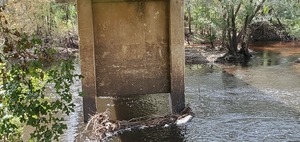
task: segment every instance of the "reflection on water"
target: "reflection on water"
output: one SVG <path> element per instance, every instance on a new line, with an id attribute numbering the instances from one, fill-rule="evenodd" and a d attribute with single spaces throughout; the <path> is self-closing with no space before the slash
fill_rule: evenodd
<path id="1" fill-rule="evenodd" d="M 254 54 L 255 57 L 248 63 L 248 66 L 268 66 L 277 65 L 281 63 L 281 58 L 280 58 L 278 53 L 276 53 L 269 51 L 265 51 L 263 52 L 259 52 Z"/>
<path id="2" fill-rule="evenodd" d="M 169 114 L 169 102 L 168 100 L 169 94 L 151 94 L 147 95 L 143 95 L 128 97 L 99 97 L 97 100 L 97 110 L 101 112 L 105 111 L 106 107 L 110 110 L 111 114 L 111 119 L 114 120 L 129 120 L 133 118 L 146 116 L 151 115 L 156 115 Z"/>
<path id="3" fill-rule="evenodd" d="M 300 63 L 295 64 L 297 63 L 293 64 L 292 66 L 292 70 L 295 71 L 296 74 L 300 75 Z"/>
<path id="4" fill-rule="evenodd" d="M 273 42 L 267 43 L 263 42 L 265 43 L 255 43 L 251 45 L 250 44 L 250 48 L 257 52 L 255 53 L 254 54 L 255 58 L 250 62 L 249 66 L 260 66 L 258 65 L 269 66 L 283 64 L 294 62 L 295 60 L 299 58 L 300 54 L 300 42 Z"/>
<path id="5" fill-rule="evenodd" d="M 253 48 L 256 52 L 255 57 L 246 67 L 230 66 L 223 69 L 217 69 L 212 72 L 212 68 L 207 65 L 201 65 L 202 67 L 197 70 L 191 65 L 186 67 L 186 100 L 191 103 L 197 116 L 191 122 L 187 124 L 186 141 L 282 141 L 300 141 L 300 78 L 299 65 L 292 61 L 300 57 L 299 50 L 300 46 L 291 48 L 275 44 L 270 47 L 257 47 Z"/>
<path id="6" fill-rule="evenodd" d="M 250 45 L 251 49 L 255 50 L 256 51 L 261 51 L 265 52 L 266 51 L 270 51 L 274 53 L 278 53 L 282 56 L 284 57 L 298 55 L 300 54 L 300 42 L 257 42 Z"/>
<path id="7" fill-rule="evenodd" d="M 160 127 L 145 129 L 139 130 L 127 131 L 119 136 L 119 137 L 112 139 L 111 140 L 111 141 L 118 142 L 179 142 L 184 141 L 184 134 L 183 132 L 185 131 L 184 127 L 181 127 L 174 126 L 170 127 L 165 127 L 167 128 Z"/>
<path id="8" fill-rule="evenodd" d="M 205 73 L 192 70 L 188 66 L 185 71 L 191 76 L 187 76 L 186 95 L 186 99 L 193 107 L 196 116 L 192 121 L 187 124 L 186 141 L 267 141 L 291 141 L 300 139 L 300 110 L 299 106 L 300 98 L 300 90 L 297 86 L 299 78 L 293 75 L 294 79 L 289 82 L 296 81 L 294 86 L 293 83 L 281 84 L 272 83 L 271 78 L 275 77 L 281 81 L 284 76 L 278 77 L 274 74 L 259 80 L 258 78 L 269 73 L 261 74 L 261 72 L 266 72 L 269 70 L 262 70 L 255 72 L 248 68 L 243 70 L 239 68 L 235 70 L 236 72 L 216 71 L 211 74 L 209 66 L 206 70 L 209 71 Z M 263 80 L 265 82 L 259 82 Z"/>
<path id="9" fill-rule="evenodd" d="M 179 142 L 184 141 L 188 142 L 217 141 L 264 141 L 268 142 L 285 141 L 300 141 L 300 135 L 300 64 L 294 63 L 295 59 L 300 58 L 300 45 L 297 43 L 272 43 L 267 46 L 262 44 L 252 45 L 252 48 L 255 52 L 255 57 L 245 67 L 237 66 L 229 66 L 221 68 L 210 64 L 194 65 L 186 65 L 186 101 L 191 107 L 196 115 L 192 120 L 183 126 L 162 128 L 163 127 L 139 130 L 127 131 L 120 135 L 109 140 L 113 142 L 146 142 L 150 141 L 157 142 Z M 145 95 L 144 96 L 119 98 L 98 98 L 98 107 L 99 111 L 103 111 L 108 107 L 112 112 L 113 118 L 127 120 L 133 117 L 155 114 L 163 115 L 169 113 L 168 94 Z M 82 122 L 82 112 L 81 103 L 79 100 L 75 115 L 66 123 L 71 124 L 70 133 L 62 137 L 62 141 L 74 141 L 77 135 L 76 141 L 84 141 L 79 138 L 80 128 L 85 125 Z"/>

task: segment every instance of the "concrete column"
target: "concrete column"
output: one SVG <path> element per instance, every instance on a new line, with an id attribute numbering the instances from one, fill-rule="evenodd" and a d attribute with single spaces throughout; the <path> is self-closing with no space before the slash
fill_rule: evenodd
<path id="1" fill-rule="evenodd" d="M 96 85 L 95 64 L 94 39 L 93 28 L 93 20 L 92 5 L 92 1 L 90 0 L 77 0 L 78 20 L 79 36 L 80 50 L 80 54 L 81 74 L 85 77 L 82 79 L 83 101 L 84 117 L 84 121 L 87 122 L 89 118 L 89 115 L 93 115 L 97 110 L 96 109 L 96 98 L 97 94 L 96 89 Z"/>
<path id="2" fill-rule="evenodd" d="M 170 32 L 170 66 L 170 75 L 171 79 L 170 81 L 171 85 L 170 94 L 171 92 L 170 98 L 172 110 L 172 113 L 177 113 L 183 110 L 185 106 L 185 102 L 184 89 L 185 88 L 184 81 L 185 54 L 184 45 L 184 24 L 183 19 L 184 15 L 184 1 L 182 0 L 170 0 Z"/>

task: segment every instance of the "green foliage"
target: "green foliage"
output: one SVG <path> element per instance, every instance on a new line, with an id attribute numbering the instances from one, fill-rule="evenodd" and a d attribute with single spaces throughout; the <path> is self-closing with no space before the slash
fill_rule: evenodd
<path id="1" fill-rule="evenodd" d="M 53 65 L 53 61 L 58 61 L 53 58 L 54 51 L 42 47 L 43 43 L 42 40 L 34 36 L 30 36 L 15 29 L 8 28 L 9 23 L 0 11 L 0 31 L 5 41 L 4 45 L 0 46 L 0 101 L 0 141 L 21 141 L 22 129 L 26 126 L 31 126 L 35 129 L 31 134 L 31 139 L 35 141 L 47 141 L 58 140 L 59 137 L 67 127 L 61 114 L 69 115 L 70 113 L 74 111 L 74 105 L 72 101 L 72 95 L 69 89 L 76 79 L 81 79 L 80 75 L 74 73 L 74 65 L 72 59 L 67 59 L 59 61 L 58 64 Z"/>
<path id="2" fill-rule="evenodd" d="M 64 3 L 64 4 L 51 3 L 51 10 L 52 16 L 54 19 L 54 24 L 55 22 L 57 26 L 62 25 L 64 25 L 64 31 L 69 30 L 76 28 L 77 27 L 73 27 L 76 25 L 76 21 L 77 15 L 76 6 L 73 4 Z"/>
<path id="3" fill-rule="evenodd" d="M 270 21 L 277 22 L 277 18 L 282 22 L 290 34 L 296 37 L 300 37 L 300 24 L 299 20 L 300 12 L 300 2 L 293 0 L 267 0 L 263 2 L 263 0 L 186 0 L 186 11 L 191 10 L 191 15 L 193 31 L 201 39 L 205 41 L 210 42 L 213 38 L 215 42 L 216 41 L 220 41 L 224 39 L 228 42 L 228 34 L 225 36 L 224 32 L 228 32 L 231 27 L 232 21 L 227 18 L 235 16 L 235 28 L 240 35 L 245 34 L 245 25 L 247 14 L 250 21 L 247 21 L 246 26 L 248 26 L 254 22 Z M 255 16 L 252 19 L 251 15 Z M 259 5 L 262 3 L 261 8 Z M 186 12 L 185 15 L 189 15 Z M 233 12 L 230 11 L 233 10 Z"/>
<path id="4" fill-rule="evenodd" d="M 71 3 L 57 3 L 52 0 L 9 0 L 3 12 L 6 16 L 7 22 L 11 23 L 10 28 L 19 30 L 26 33 L 30 35 L 34 35 L 38 36 L 43 40 L 47 41 L 49 43 L 56 43 L 51 45 L 62 46 L 64 38 L 69 36 L 69 33 L 76 35 L 77 31 L 76 20 L 77 22 L 77 14 L 76 7 L 75 3 L 69 2 Z"/>
<path id="5" fill-rule="evenodd" d="M 209 42 L 209 43 L 213 42 L 217 39 L 218 31 L 217 33 L 217 28 L 223 26 L 224 24 L 221 16 L 221 11 L 217 11 L 218 7 L 214 7 L 217 1 L 213 0 L 214 1 L 202 0 L 189 0 L 187 1 L 186 2 L 186 9 L 189 8 L 191 12 L 191 19 L 193 19 L 193 26 L 195 30 L 194 29 L 194 34 L 200 38 L 202 38 L 205 42 Z"/>
<path id="6" fill-rule="evenodd" d="M 299 16 L 297 18 L 291 19 L 286 19 L 285 22 L 286 23 L 289 25 L 290 25 L 287 30 L 288 30 L 289 33 L 293 36 L 299 39 L 300 37 L 300 13 Z"/>
<path id="7" fill-rule="evenodd" d="M 282 23 L 283 24 L 288 26 L 286 27 L 289 33 L 293 36 L 297 38 L 300 38 L 300 3 L 299 1 L 291 0 L 283 0 L 277 2 L 271 1 L 270 3 L 274 5 L 270 6 L 272 8 L 272 12 L 270 14 L 274 19 L 278 18 Z"/>

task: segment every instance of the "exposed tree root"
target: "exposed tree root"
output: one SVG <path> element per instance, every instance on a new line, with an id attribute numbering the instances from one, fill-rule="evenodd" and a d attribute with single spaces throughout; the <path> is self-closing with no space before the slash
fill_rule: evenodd
<path id="1" fill-rule="evenodd" d="M 228 53 L 226 54 L 225 55 L 218 58 L 217 58 L 215 62 L 217 63 L 226 64 L 247 64 L 252 56 L 253 55 L 248 54 L 250 55 L 246 55 L 242 53 L 237 53 L 236 55 L 232 55 Z"/>

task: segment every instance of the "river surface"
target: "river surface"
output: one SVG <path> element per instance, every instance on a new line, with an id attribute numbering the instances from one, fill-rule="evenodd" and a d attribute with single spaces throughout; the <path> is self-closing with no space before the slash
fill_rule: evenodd
<path id="1" fill-rule="evenodd" d="M 189 122 L 183 125 L 163 128 L 162 127 L 138 130 L 127 131 L 106 141 L 112 142 L 205 142 L 209 142 L 213 141 L 220 142 L 234 141 L 243 142 L 247 141 L 252 142 L 258 142 L 262 141 L 267 142 L 300 141 L 300 63 L 294 63 L 295 59 L 300 58 L 300 43 L 261 43 L 252 44 L 251 47 L 254 51 L 254 57 L 248 64 L 241 66 L 224 66 L 211 63 L 205 64 L 201 64 L 187 65 L 185 69 L 186 95 L 186 103 L 189 104 L 196 116 Z M 155 95 L 147 95 L 135 97 L 119 98 L 112 98 L 106 97 L 98 98 L 98 110 L 103 111 L 107 108 L 111 109 L 112 118 L 127 120 L 133 117 L 155 114 L 162 115 L 169 113 L 169 101 L 168 94 L 157 94 Z M 76 112 L 72 113 L 67 122 L 69 128 L 60 140 L 64 141 L 87 141 L 84 136 L 80 135 L 85 125 L 83 121 L 81 97 L 75 97 Z M 80 82 L 74 86 L 74 90 L 80 89 Z"/>

